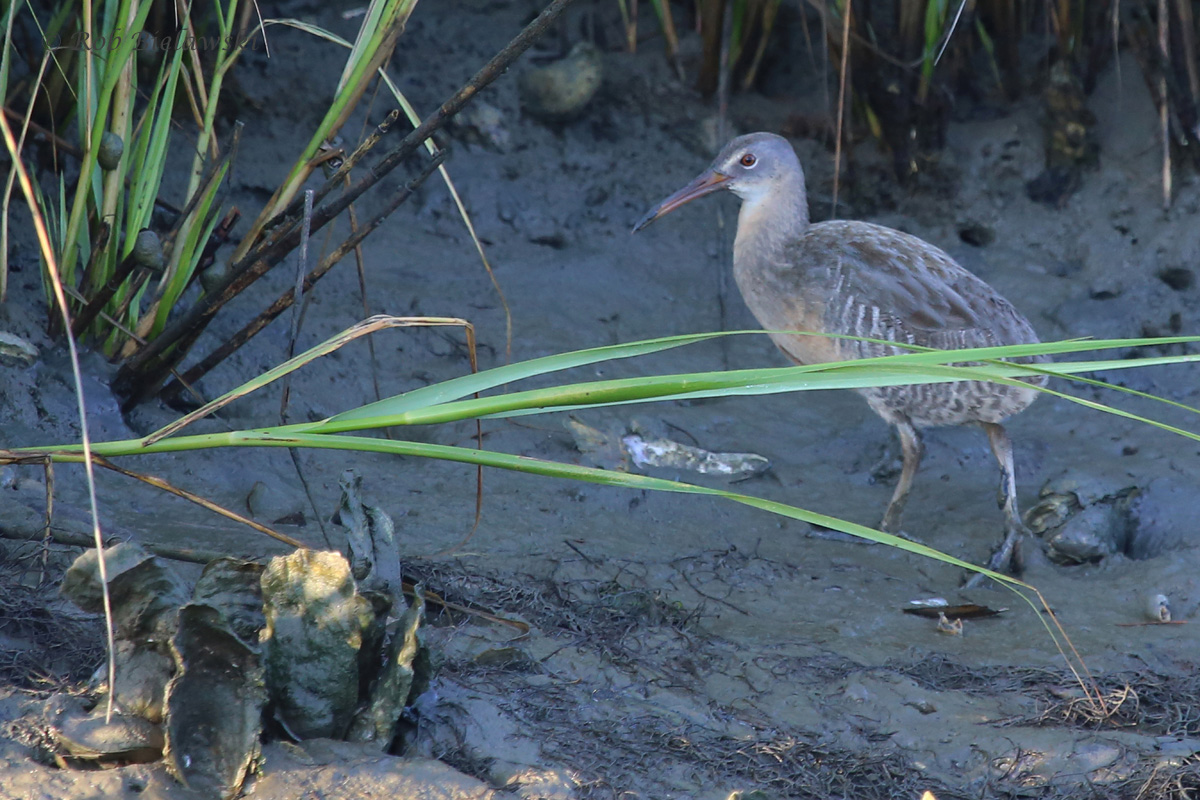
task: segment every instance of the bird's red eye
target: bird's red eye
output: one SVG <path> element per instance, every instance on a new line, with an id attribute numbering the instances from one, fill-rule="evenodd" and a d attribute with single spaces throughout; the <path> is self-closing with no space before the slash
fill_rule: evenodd
<path id="1" fill-rule="evenodd" d="M 756 156 L 750 153 L 745 153 L 740 159 L 740 164 L 744 167 L 752 167 L 756 164 L 757 160 Z"/>

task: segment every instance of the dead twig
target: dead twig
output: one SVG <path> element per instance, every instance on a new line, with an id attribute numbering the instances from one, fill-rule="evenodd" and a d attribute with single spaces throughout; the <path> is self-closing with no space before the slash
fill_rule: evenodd
<path id="1" fill-rule="evenodd" d="M 281 261 L 299 242 L 299 209 L 301 202 L 298 197 L 282 213 L 275 231 L 231 268 L 225 281 L 175 322 L 167 326 L 153 342 L 129 358 L 113 381 L 113 389 L 127 398 L 124 407 L 128 409 L 155 392 L 172 366 L 177 363 L 223 305 Z M 331 202 L 314 213 L 311 230 L 318 231 L 393 170 L 464 107 L 476 94 L 495 80 L 556 20 L 571 0 L 554 0 L 533 21 L 432 115 L 410 133 L 362 178 Z M 314 201 L 319 202 L 340 185 L 351 160 L 346 163 L 315 193 Z"/>
<path id="2" fill-rule="evenodd" d="M 299 550 L 305 548 L 305 544 L 293 538 L 277 532 L 270 528 L 198 495 L 175 486 L 158 477 L 135 472 L 122 468 L 98 456 L 93 458 L 97 465 L 114 472 L 129 477 L 198 505 L 217 514 L 244 525 Z"/>
<path id="3" fill-rule="evenodd" d="M 216 559 L 228 557 L 229 553 L 191 548 L 181 548 L 138 541 L 139 545 L 154 555 L 173 560 L 201 564 L 206 564 Z M 91 549 L 96 547 L 91 535 L 55 528 L 49 531 L 46 537 L 52 543 L 65 546 Z M 29 541 L 36 542 L 42 540 L 42 534 L 4 528 L 0 528 L 0 538 L 15 541 Z M 104 541 L 106 548 L 128 539 L 120 535 L 108 535 Z"/>
<path id="4" fill-rule="evenodd" d="M 307 294 L 326 273 L 370 234 L 393 212 L 410 197 L 417 187 L 430 177 L 445 158 L 444 150 L 428 162 L 418 177 L 394 193 L 381 211 L 349 236 L 304 277 L 301 294 Z M 205 375 L 214 367 L 239 349 L 272 321 L 294 304 L 297 296 L 295 290 L 289 289 L 280 295 L 275 302 L 215 350 L 183 374 L 181 382 L 193 384 Z M 179 381 L 173 381 L 164 389 L 164 396 L 168 398 L 177 395 L 182 388 Z"/>

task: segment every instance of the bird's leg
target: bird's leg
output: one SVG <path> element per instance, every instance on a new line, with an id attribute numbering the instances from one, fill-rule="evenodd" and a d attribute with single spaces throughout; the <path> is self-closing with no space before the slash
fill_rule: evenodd
<path id="1" fill-rule="evenodd" d="M 1001 477 L 998 504 L 1004 511 L 1006 523 L 1006 533 L 1002 544 L 993 554 L 988 563 L 988 568 L 994 571 L 1003 572 L 1016 566 L 1014 558 L 1018 542 L 1028 533 L 1020 518 L 1016 501 L 1016 485 L 1011 441 L 1005 430 L 999 423 L 982 423 L 989 439 L 989 443 L 1001 470 Z M 970 583 L 974 583 L 981 576 L 975 575 Z"/>
<path id="2" fill-rule="evenodd" d="M 881 528 L 884 532 L 901 535 L 901 517 L 910 492 L 914 478 L 921 461 L 923 450 L 920 434 L 912 424 L 906 420 L 894 423 L 901 442 L 903 464 L 901 474 L 882 521 Z"/>

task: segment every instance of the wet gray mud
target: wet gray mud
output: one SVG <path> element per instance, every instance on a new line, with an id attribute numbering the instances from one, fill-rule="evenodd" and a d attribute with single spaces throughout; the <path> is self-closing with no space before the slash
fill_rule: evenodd
<path id="1" fill-rule="evenodd" d="M 860 545 L 762 512 L 709 498 L 643 493 L 488 470 L 484 476 L 482 521 L 468 543 L 443 556 L 472 529 L 475 471 L 461 465 L 361 454 L 298 453 L 317 511 L 327 519 L 338 505 L 340 472 L 352 466 L 395 521 L 406 573 L 452 603 L 529 624 L 529 635 L 479 614 L 431 613 L 430 640 L 443 662 L 420 716 L 415 755 L 444 762 L 396 759 L 329 742 L 267 743 L 252 797 L 388 797 L 436 785 L 442 796 L 721 798 L 736 790 L 772 797 L 988 797 L 1185 797 L 1200 785 L 1196 617 L 1200 596 L 1195 442 L 1047 395 L 1011 422 L 1022 508 L 1036 504 L 1041 486 L 1065 475 L 1108 509 L 1136 488 L 1136 507 L 1119 512 L 1125 553 L 1075 567 L 1053 563 L 1027 542 L 1025 578 L 1043 592 L 1107 700 L 1108 716 L 1089 708 L 1036 611 L 1002 588 L 960 589 L 959 570 L 883 547 Z M 602 21 L 604 84 L 580 119 L 548 125 L 521 112 L 516 76 L 538 63 L 530 54 L 480 98 L 496 109 L 507 143 L 466 125 L 450 132 L 448 169 L 472 216 L 513 314 L 512 360 L 661 335 L 756 327 L 728 276 L 736 204 L 730 197 L 695 203 L 633 237 L 629 228 L 648 207 L 698 173 L 715 151 L 713 106 L 676 80 L 653 40 L 633 56 L 616 50 L 615 8 L 577 9 L 562 32 L 568 46 L 578 39 L 584 13 Z M 887 160 L 862 143 L 837 214 L 902 228 L 942 247 L 1010 298 L 1045 339 L 1199 332 L 1200 186 L 1191 172 L 1178 173 L 1173 207 L 1161 211 L 1156 116 L 1134 61 L 1105 73 L 1092 97 L 1103 159 L 1063 209 L 1029 201 L 1023 185 L 1043 168 L 1039 104 L 1034 92 L 999 118 L 955 121 L 940 160 L 912 190 L 879 179 Z M 583 411 L 576 418 L 597 429 L 627 429 L 636 416 L 665 426 L 675 438 L 710 450 L 760 453 L 772 470 L 734 489 L 874 526 L 895 481 L 871 472 L 891 446 L 887 427 L 852 393 L 814 393 Z M 101 771 L 60 770 L 34 760 L 18 719 L 44 705 L 48 678 L 79 680 L 99 663 L 99 625 L 34 587 L 41 570 L 40 545 L 4 540 L 4 689 L 0 691 L 0 794 L 7 797 L 188 796 L 154 763 Z M 506 360 L 504 311 L 443 186 L 432 181 L 364 245 L 371 311 L 465 317 L 478 328 L 482 368 Z M 238 116 L 247 123 L 228 201 L 255 212 L 304 141 L 341 69 L 342 53 L 293 31 L 273 28 L 271 58 L 254 53 L 237 72 Z M 995 465 L 980 430 L 933 430 L 904 524 L 907 532 L 933 547 L 979 564 L 1002 536 Z M 391 70 L 417 109 L 429 113 L 513 35 L 536 7 L 528 2 L 418 6 Z M 4 445 L 55 444 L 78 436 L 64 348 L 45 337 L 35 249 L 27 230 L 15 248 L 12 293 L 0 321 L 42 349 L 34 367 L 4 367 Z M 261 520 L 324 549 L 327 545 L 287 452 L 221 450 L 122 461 Z M 114 474 L 99 475 L 100 507 L 106 527 L 149 545 L 255 558 L 287 551 L 281 544 Z M 377 375 L 386 396 L 469 370 L 462 332 L 420 328 L 376 335 Z M 368 349 L 358 342 L 293 376 L 289 419 L 317 419 L 373 399 Z M 784 364 L 765 336 L 751 335 L 573 372 L 572 380 Z M 822 108 L 818 80 L 797 73 L 771 83 L 769 95 L 735 96 L 728 119 L 736 132 L 782 129 L 790 114 Z M 487 449 L 586 464 L 560 414 L 482 423 Z M 105 385 L 111 371 L 94 352 L 83 359 L 93 438 L 131 438 L 163 425 L 177 413 L 151 402 L 123 419 Z M 298 346 L 309 347 L 365 316 L 350 259 L 319 284 L 304 318 Z M 200 383 L 214 397 L 287 356 L 287 315 Z M 42 471 L 26 466 L 6 473 L 4 530 L 39 532 Z M 1100 376 L 1186 405 L 1200 402 L 1196 369 L 1171 367 Z M 205 353 L 294 280 L 291 261 L 247 292 L 207 333 L 195 353 Z M 1009 609 L 949 635 L 901 608 L 931 596 Z M 275 386 L 237 403 L 198 430 L 255 427 L 278 421 L 280 394 Z M 829 215 L 833 156 L 815 140 L 793 139 L 807 171 L 814 215 Z M 82 471 L 56 468 L 57 527 L 86 533 Z M 1053 388 L 1196 429 L 1188 413 L 1090 386 L 1053 384 Z M 263 13 L 303 17 L 352 34 L 336 10 L 301 2 Z M 473 423 L 402 432 L 425 442 L 471 445 Z M 1166 595 L 1176 625 L 1146 625 L 1148 597 Z M 45 569 L 50 581 L 75 552 L 55 547 Z M 661 470 L 653 474 L 730 488 L 724 479 Z M 542 42 L 543 54 L 564 53 L 557 35 Z M 368 117 L 375 124 L 389 107 L 380 96 Z M 336 547 L 343 529 L 325 524 Z"/>

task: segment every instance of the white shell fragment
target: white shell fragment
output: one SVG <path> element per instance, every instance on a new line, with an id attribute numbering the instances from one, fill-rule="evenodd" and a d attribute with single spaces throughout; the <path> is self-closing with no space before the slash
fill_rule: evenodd
<path id="1" fill-rule="evenodd" d="M 1159 593 L 1153 593 L 1146 596 L 1144 609 L 1147 617 L 1152 621 L 1166 623 L 1171 621 L 1172 619 L 1168 598 L 1163 594 Z"/>
<path id="2" fill-rule="evenodd" d="M 719 453 L 661 438 L 644 438 L 636 433 L 622 437 L 622 444 L 637 467 L 660 467 L 691 470 L 703 474 L 730 476 L 754 475 L 762 473 L 770 468 L 770 461 L 764 457 L 753 453 Z"/>
<path id="3" fill-rule="evenodd" d="M 963 620 L 959 618 L 952 621 L 948 619 L 945 613 L 941 613 L 937 622 L 936 628 L 938 632 L 955 636 L 962 636 L 964 632 Z"/>
<path id="4" fill-rule="evenodd" d="M 26 340 L 16 335 L 6 331 L 0 331 L 0 365 L 28 367 L 37 361 L 39 353 L 36 347 Z"/>
<path id="5" fill-rule="evenodd" d="M 736 479 L 750 477 L 766 472 L 772 464 L 766 457 L 752 453 L 714 452 L 695 446 L 679 443 L 660 434 L 667 428 L 661 422 L 635 419 L 627 426 L 611 425 L 604 429 L 594 428 L 572 418 L 566 424 L 574 439 L 577 448 L 592 464 L 601 468 L 625 472 L 650 467 L 693 471 L 702 474 L 723 476 Z"/>

